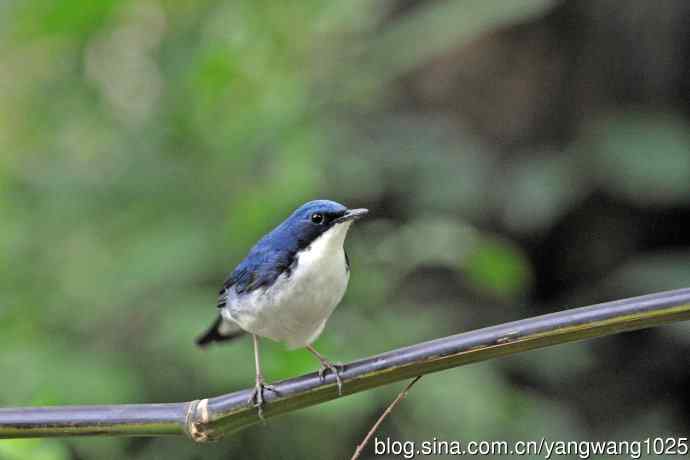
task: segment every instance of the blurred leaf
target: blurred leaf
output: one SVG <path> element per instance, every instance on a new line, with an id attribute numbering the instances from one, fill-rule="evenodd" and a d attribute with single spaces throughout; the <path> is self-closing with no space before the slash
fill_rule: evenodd
<path id="1" fill-rule="evenodd" d="M 54 440 L 44 439 L 40 440 L 26 439 L 17 439 L 15 440 L 3 440 L 0 444 L 0 459 L 5 460 L 23 460 L 27 459 L 36 460 L 59 460 L 71 458 L 70 453 L 66 447 L 58 440 Z"/>
<path id="2" fill-rule="evenodd" d="M 115 0 L 102 0 L 94 2 L 85 2 L 81 0 L 35 0 L 19 2 L 14 13 L 16 18 L 14 28 L 19 36 L 35 38 L 44 35 L 60 34 L 65 35 L 80 35 L 88 33 L 101 27 L 119 2 Z"/>
<path id="3" fill-rule="evenodd" d="M 421 265 L 440 265 L 456 270 L 460 268 L 468 254 L 476 244 L 477 235 L 475 230 L 461 221 L 456 221 L 439 217 L 420 218 L 402 227 L 398 230 L 387 234 L 377 249 L 377 255 L 379 259 L 393 266 L 402 273 L 412 270 Z M 419 244 L 420 238 L 424 241 L 423 245 Z"/>
<path id="4" fill-rule="evenodd" d="M 524 233 L 528 233 L 545 230 L 570 209 L 584 194 L 588 190 L 587 178 L 582 176 L 586 169 L 578 164 L 579 160 L 572 155 L 566 156 L 553 152 L 546 155 L 527 158 L 518 158 L 513 165 L 505 168 L 505 177 L 498 198 L 502 208 L 502 218 L 509 228 Z"/>
<path id="5" fill-rule="evenodd" d="M 607 289 L 620 293 L 624 296 L 629 296 L 658 291 L 677 289 L 687 287 L 690 279 L 690 252 L 662 252 L 642 254 L 622 265 L 603 282 Z"/>
<path id="6" fill-rule="evenodd" d="M 591 147 L 596 174 L 602 185 L 614 193 L 634 202 L 646 205 L 666 205 L 686 203 L 690 202 L 690 135 L 685 121 L 671 114 L 638 114 L 632 113 L 617 116 L 593 126 L 590 133 L 592 143 Z"/>
<path id="7" fill-rule="evenodd" d="M 482 33 L 506 23 L 522 21 L 541 13 L 555 3 L 551 0 L 516 0 L 501 3 L 501 7 L 496 9 L 496 4 L 479 0 L 466 0 L 461 2 L 429 2 L 423 3 L 384 32 L 368 53 L 369 62 L 386 75 L 394 76 L 409 70 L 452 46 L 458 47 Z M 418 40 L 422 35 L 425 40 Z"/>
<path id="8" fill-rule="evenodd" d="M 579 375 L 584 375 L 595 367 L 596 357 L 593 353 L 591 343 L 578 342 L 562 346 L 547 348 L 513 356 L 506 359 L 506 364 L 520 370 L 520 372 L 555 388 L 574 379 Z M 567 352 L 563 347 L 567 347 Z"/>
<path id="9" fill-rule="evenodd" d="M 482 240 L 476 247 L 465 263 L 465 271 L 469 280 L 479 289 L 487 291 L 496 296 L 509 299 L 525 294 L 531 286 L 533 277 L 529 261 L 519 248 L 504 240 L 487 238 Z"/>

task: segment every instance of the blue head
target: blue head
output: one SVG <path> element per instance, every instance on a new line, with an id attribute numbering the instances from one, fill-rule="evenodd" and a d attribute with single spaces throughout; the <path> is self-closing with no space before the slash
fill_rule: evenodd
<path id="1" fill-rule="evenodd" d="M 360 218 L 369 212 L 365 209 L 357 209 L 351 210 L 339 203 L 328 200 L 314 200 L 304 204 L 297 209 L 281 224 L 264 238 L 279 240 L 294 249 L 301 249 L 309 245 L 320 236 L 330 231 L 336 226 L 350 222 Z M 282 246 L 278 240 L 278 245 Z"/>
<path id="2" fill-rule="evenodd" d="M 327 200 L 314 200 L 306 203 L 298 208 L 284 221 L 264 237 L 253 247 L 248 255 L 232 274 L 229 281 L 235 283 L 238 292 L 247 292 L 263 286 L 271 285 L 281 273 L 290 271 L 297 259 L 297 254 L 321 237 L 334 244 L 328 244 L 335 249 L 342 248 L 342 244 L 350 224 L 368 213 L 367 209 L 350 209 L 336 202 Z"/>

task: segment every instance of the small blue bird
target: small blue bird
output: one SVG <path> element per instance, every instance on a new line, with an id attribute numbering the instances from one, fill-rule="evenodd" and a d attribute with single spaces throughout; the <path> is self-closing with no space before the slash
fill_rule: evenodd
<path id="1" fill-rule="evenodd" d="M 261 369 L 257 338 L 264 337 L 286 343 L 289 349 L 305 347 L 320 361 L 319 375 L 323 379 L 327 370 L 334 372 L 340 395 L 342 390 L 339 365 L 334 364 L 322 355 L 311 345 L 320 335 L 328 319 L 345 294 L 349 278 L 350 266 L 343 244 L 351 224 L 368 213 L 368 209 L 349 209 L 338 203 L 326 200 L 315 200 L 302 205 L 284 221 L 259 241 L 225 281 L 218 298 L 219 315 L 208 331 L 196 340 L 199 347 L 234 338 L 246 331 L 253 336 L 256 373 L 256 384 L 250 400 L 258 409 L 261 417 L 265 389 L 276 391 L 271 385 L 266 384 Z"/>

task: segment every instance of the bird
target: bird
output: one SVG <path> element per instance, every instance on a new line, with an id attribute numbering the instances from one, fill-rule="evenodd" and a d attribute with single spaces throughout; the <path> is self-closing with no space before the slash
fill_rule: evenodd
<path id="1" fill-rule="evenodd" d="M 315 349 L 312 344 L 321 334 L 329 318 L 345 294 L 350 275 L 350 263 L 343 245 L 352 223 L 368 214 L 368 209 L 350 209 L 338 202 L 327 200 L 314 200 L 303 204 L 281 223 L 258 241 L 225 280 L 217 298 L 218 314 L 214 322 L 196 341 L 198 346 L 205 347 L 213 343 L 227 341 L 248 333 L 252 335 L 256 373 L 254 387 L 248 402 L 257 407 L 261 419 L 265 390 L 277 392 L 274 386 L 267 384 L 262 371 L 259 352 L 259 338 L 266 338 L 286 344 L 288 349 L 307 348 L 321 364 L 317 374 L 323 381 L 328 370 L 335 375 L 339 395 L 342 394 L 342 364 L 334 364 Z"/>

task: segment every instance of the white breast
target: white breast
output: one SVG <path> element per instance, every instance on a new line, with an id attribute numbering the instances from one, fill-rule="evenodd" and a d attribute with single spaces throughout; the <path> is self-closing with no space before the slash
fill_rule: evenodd
<path id="1" fill-rule="evenodd" d="M 238 324 L 241 328 L 257 335 L 286 343 L 291 348 L 304 347 L 317 339 L 331 314 L 342 298 L 346 290 L 349 278 L 343 244 L 351 222 L 345 222 L 334 226 L 319 237 L 307 248 L 300 253 L 296 265 L 289 275 L 281 275 L 270 288 L 255 291 L 247 295 L 237 296 L 232 289 L 228 292 L 227 306 L 221 311 L 224 318 Z"/>

